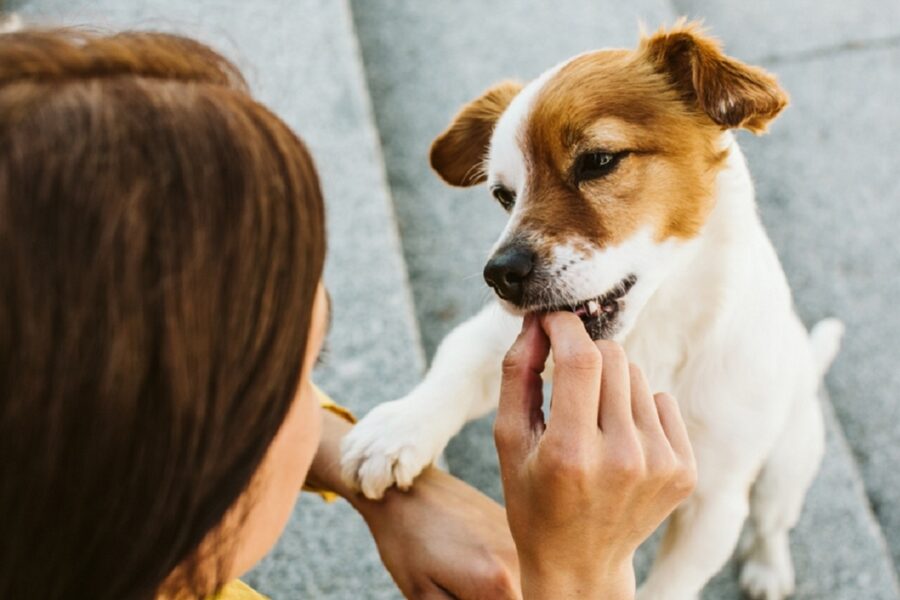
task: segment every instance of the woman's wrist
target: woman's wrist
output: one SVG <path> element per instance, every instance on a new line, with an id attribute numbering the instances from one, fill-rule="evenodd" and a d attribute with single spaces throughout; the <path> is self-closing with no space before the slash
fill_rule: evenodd
<path id="1" fill-rule="evenodd" d="M 356 495 L 344 482 L 340 475 L 340 441 L 353 425 L 327 409 L 322 408 L 322 431 L 318 448 L 306 480 L 306 485 L 316 489 L 333 492 L 352 502 L 352 498 Z"/>
<path id="2" fill-rule="evenodd" d="M 322 433 L 319 446 L 306 480 L 307 485 L 318 490 L 323 490 L 335 493 L 349 502 L 367 521 L 371 518 L 384 511 L 385 505 L 389 503 L 389 493 L 382 502 L 371 501 L 347 485 L 341 477 L 340 459 L 341 455 L 340 444 L 342 439 L 352 427 L 352 424 L 329 410 L 322 409 Z"/>
<path id="3" fill-rule="evenodd" d="M 522 590 L 524 600 L 577 599 L 629 600 L 635 597 L 635 578 L 632 558 L 605 563 L 601 558 L 590 562 L 590 566 L 570 568 L 569 565 L 560 565 L 555 561 L 545 561 L 538 564 L 530 563 L 520 555 Z"/>

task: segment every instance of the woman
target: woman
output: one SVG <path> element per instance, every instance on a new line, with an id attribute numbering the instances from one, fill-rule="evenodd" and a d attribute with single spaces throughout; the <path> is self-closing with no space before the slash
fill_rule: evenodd
<path id="1" fill-rule="evenodd" d="M 325 251 L 324 207 L 315 171 L 304 145 L 280 120 L 251 98 L 237 69 L 204 45 L 174 36 L 135 33 L 104 37 L 71 32 L 16 33 L 0 38 L 0 403 L 0 520 L 0 595 L 5 598 L 153 599 L 253 594 L 232 581 L 253 566 L 279 537 L 303 482 L 345 496 L 366 517 L 389 571 L 410 597 L 626 598 L 634 594 L 633 550 L 693 487 L 693 459 L 675 403 L 666 395 L 651 396 L 642 377 L 613 343 L 593 344 L 572 314 L 530 315 L 506 362 L 496 433 L 508 512 L 452 477 L 429 469 L 410 494 L 390 493 L 384 502 L 370 503 L 344 487 L 337 475 L 338 443 L 350 424 L 323 404 L 309 377 L 327 330 L 330 309 L 321 280 Z M 550 351 L 556 363 L 551 421 L 543 422 L 539 374 Z"/>

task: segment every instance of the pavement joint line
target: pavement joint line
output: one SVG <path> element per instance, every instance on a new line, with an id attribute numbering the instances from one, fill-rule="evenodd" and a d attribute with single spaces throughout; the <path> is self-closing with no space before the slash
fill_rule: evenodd
<path id="1" fill-rule="evenodd" d="M 355 70 L 364 94 L 363 101 L 367 134 L 372 136 L 377 150 L 376 157 L 378 173 L 387 198 L 389 216 L 393 224 L 394 234 L 392 243 L 393 249 L 400 257 L 403 268 L 404 293 L 409 310 L 406 316 L 407 324 L 412 332 L 419 369 L 418 376 L 423 376 L 428 364 L 420 325 L 416 312 L 416 306 L 411 279 L 405 253 L 399 219 L 388 174 L 384 151 L 384 146 L 377 120 L 368 78 L 368 70 L 350 0 L 342 0 L 340 4 L 348 23 L 356 66 Z"/>
<path id="2" fill-rule="evenodd" d="M 883 546 L 890 562 L 895 568 L 892 579 L 894 584 L 895 590 L 900 598 L 900 564 L 895 564 L 890 545 L 887 540 L 881 518 L 869 492 L 868 483 L 860 467 L 860 458 L 857 451 L 850 442 L 844 431 L 841 419 L 829 397 L 821 399 L 829 404 L 835 423 L 835 428 L 841 444 L 846 450 L 848 456 L 852 462 L 854 477 L 860 487 L 861 493 L 865 500 L 864 505 L 868 516 L 872 520 L 876 530 L 876 537 L 879 544 Z"/>
<path id="3" fill-rule="evenodd" d="M 839 44 L 809 49 L 786 54 L 771 54 L 760 57 L 757 61 L 771 65 L 790 64 L 818 60 L 824 58 L 828 58 L 848 53 L 889 49 L 900 47 L 900 34 L 881 38 L 850 40 Z"/>
<path id="4" fill-rule="evenodd" d="M 824 393 L 820 392 L 819 398 L 822 403 L 828 405 L 823 407 L 826 411 L 831 413 L 835 436 L 839 445 L 843 447 L 844 452 L 850 459 L 853 479 L 858 491 L 865 499 L 863 505 L 875 538 L 889 564 L 894 567 L 891 580 L 894 593 L 900 598 L 900 570 L 897 565 L 893 565 L 893 556 L 881 523 L 873 508 L 864 477 L 860 469 L 857 457 L 851 446 L 827 390 Z"/>

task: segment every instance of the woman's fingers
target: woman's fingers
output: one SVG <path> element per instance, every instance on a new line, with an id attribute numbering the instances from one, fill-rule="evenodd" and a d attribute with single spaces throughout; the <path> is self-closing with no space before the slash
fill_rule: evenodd
<path id="1" fill-rule="evenodd" d="M 543 399 L 541 374 L 549 352 L 549 342 L 535 315 L 530 314 L 525 316 L 522 331 L 504 359 L 500 398 L 494 429 L 495 441 L 501 460 L 512 454 L 523 455 L 536 438 L 535 434 L 543 429 L 543 418 L 541 410 Z"/>
<path id="2" fill-rule="evenodd" d="M 648 383 L 641 369 L 632 363 L 629 367 L 629 373 L 631 396 L 631 406 L 634 422 L 638 429 L 653 436 L 663 435 L 656 405 Z"/>
<path id="3" fill-rule="evenodd" d="M 670 444 L 676 455 L 692 464 L 694 460 L 693 453 L 688 434 L 676 400 L 668 393 L 657 393 L 653 398 L 656 405 L 660 423 Z"/>
<path id="4" fill-rule="evenodd" d="M 624 351 L 619 345 L 614 342 L 603 340 L 598 340 L 596 346 L 602 355 L 603 366 L 602 379 L 602 395 L 599 408 L 599 426 L 603 433 L 607 435 L 624 432 L 630 432 L 634 430 L 634 423 L 632 412 L 629 363 Z"/>
<path id="5" fill-rule="evenodd" d="M 584 590 L 610 590 L 609 597 L 634 597 L 633 551 L 691 490 L 696 474 L 685 429 L 673 400 L 665 396 L 653 397 L 641 373 L 630 366 L 622 348 L 612 342 L 593 342 L 578 317 L 568 313 L 552 313 L 539 318 L 546 337 L 538 336 L 529 322 L 505 366 L 501 416 L 496 427 L 508 521 L 519 551 L 522 581 L 538 581 L 541 576 L 563 572 L 576 575 L 550 585 L 557 597 L 583 595 Z M 546 358 L 548 338 L 554 360 L 553 401 L 545 435 L 533 436 L 529 454 L 512 455 L 510 448 L 528 421 L 522 417 L 527 409 L 536 410 L 538 358 Z M 521 389 L 524 380 L 532 395 L 529 400 L 505 396 Z M 610 589 L 610 573 L 621 573 L 614 590 Z M 541 352 L 524 351 L 540 341 Z M 559 589 L 567 580 L 576 585 L 571 590 Z"/>
<path id="6" fill-rule="evenodd" d="M 566 312 L 544 314 L 539 320 L 550 341 L 554 363 L 553 392 L 548 433 L 555 431 L 568 437 L 585 433 L 596 434 L 602 373 L 604 369 L 602 355 L 585 330 L 582 322 L 575 314 Z"/>
<path id="7" fill-rule="evenodd" d="M 562 312 L 525 316 L 522 331 L 504 360 L 500 402 L 494 432 L 501 463 L 518 462 L 537 442 L 543 430 L 541 374 L 549 352 L 553 353 L 555 367 L 553 393 L 548 433 L 559 432 L 567 441 L 579 440 L 581 435 L 602 431 L 604 435 L 633 434 L 638 430 L 645 433 L 645 441 L 665 437 L 672 450 L 685 464 L 693 464 L 694 460 L 686 429 L 675 400 L 667 394 L 652 395 L 640 369 L 630 364 L 622 347 L 611 341 L 592 342 L 578 316 Z"/>

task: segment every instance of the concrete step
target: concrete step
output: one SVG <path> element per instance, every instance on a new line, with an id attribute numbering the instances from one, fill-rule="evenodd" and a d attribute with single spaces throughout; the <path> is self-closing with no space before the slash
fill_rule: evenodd
<path id="1" fill-rule="evenodd" d="M 350 13 L 346 2 L 331 0 L 269 0 L 261 2 L 150 0 L 34 0 L 14 6 L 31 22 L 83 24 L 112 28 L 149 28 L 186 33 L 212 44 L 242 66 L 258 98 L 288 122 L 307 142 L 317 160 L 328 208 L 329 252 L 325 278 L 334 302 L 333 328 L 328 341 L 329 357 L 317 376 L 320 385 L 361 414 L 379 402 L 398 396 L 416 382 L 423 369 L 423 358 L 394 216 Z M 317 498 L 305 495 L 275 550 L 246 580 L 275 600 L 303 598 L 368 599 L 400 598 L 399 592 L 382 566 L 365 524 L 344 501 L 327 506 Z"/>
<path id="2" fill-rule="evenodd" d="M 427 152 L 430 142 L 460 106 L 498 79 L 531 78 L 559 60 L 590 48 L 634 45 L 638 18 L 653 28 L 675 18 L 670 3 L 645 0 L 625 6 L 610 1 L 496 2 L 488 12 L 478 0 L 462 0 L 436 9 L 430 4 L 406 0 L 375 3 L 356 0 L 352 4 L 397 212 L 419 320 L 426 349 L 430 355 L 445 334 L 490 298 L 479 276 L 484 260 L 506 217 L 483 189 L 450 190 L 428 171 Z M 792 538 L 798 576 L 798 598 L 900 598 L 882 533 L 873 518 L 853 457 L 826 399 L 829 442 L 825 464 L 809 496 L 803 518 Z M 821 234 L 829 228 L 809 226 L 806 220 L 787 221 L 794 237 L 802 236 L 810 242 L 804 254 L 792 253 L 787 239 L 774 224 L 773 236 L 786 261 L 802 314 L 808 319 L 834 313 L 852 324 L 846 350 L 829 382 L 838 387 L 842 361 L 852 360 L 854 311 L 821 305 L 809 282 L 814 278 L 821 287 L 836 285 L 832 271 L 800 266 L 803 261 L 815 261 L 811 253 L 838 255 L 832 240 Z M 500 485 L 488 418 L 469 425 L 448 449 L 447 457 L 452 471 L 499 499 Z M 763 193 L 772 190 L 798 172 L 800 157 L 812 155 L 797 147 L 796 163 L 783 164 L 791 149 L 777 142 L 778 132 L 789 128 L 777 125 L 772 137 L 749 143 L 752 169 Z M 705 599 L 739 598 L 734 563 L 727 567 L 705 593 Z M 840 170 L 823 161 L 809 161 L 800 180 L 821 191 L 834 189 L 820 184 L 819 171 L 842 177 Z M 822 219 L 844 219 L 844 206 L 836 199 L 816 205 Z M 747 48 L 766 45 L 757 38 L 729 30 L 715 32 L 728 40 L 732 34 Z M 859 103 L 866 79 L 838 85 L 845 96 L 855 89 Z M 882 380 L 895 376 L 886 368 L 880 372 L 886 398 L 897 387 Z M 814 93 L 803 111 L 805 118 L 815 118 Z M 866 161 L 837 152 L 830 155 L 861 166 Z M 763 199 L 762 211 L 772 229 L 771 203 Z M 643 549 L 638 562 L 644 568 L 649 557 L 649 547 Z M 886 108 L 868 99 L 874 115 Z M 870 76 L 893 81 L 883 69 Z M 897 128 L 882 126 L 879 134 L 886 137 Z M 873 168 L 887 178 L 892 171 L 881 166 Z M 882 439 L 872 445 L 890 455 Z M 825 111 L 822 124 L 838 116 Z M 884 431 L 897 420 L 882 419 Z M 884 261 L 896 260 L 897 252 L 885 254 Z M 828 81 L 833 82 L 843 70 L 834 70 Z M 892 354 L 877 359 L 887 365 Z M 838 118 L 851 117 L 847 109 Z M 764 154 L 770 162 L 758 163 Z"/>
<path id="3" fill-rule="evenodd" d="M 750 60 L 759 60 L 777 74 L 792 97 L 792 104 L 767 137 L 743 139 L 752 172 L 756 174 L 762 215 L 779 251 L 795 292 L 800 313 L 809 323 L 828 315 L 838 315 L 848 326 L 843 348 L 828 378 L 835 408 L 863 476 L 870 501 L 892 552 L 895 569 L 900 569 L 900 427 L 900 342 L 900 316 L 894 307 L 899 290 L 900 241 L 895 225 L 900 219 L 900 188 L 895 133 L 900 127 L 900 105 L 895 101 L 900 89 L 900 3 L 890 0 L 838 4 L 799 0 L 778 4 L 773 0 L 729 6 L 710 0 L 676 0 L 677 7 L 692 14 L 706 15 L 708 25 L 726 41 L 728 49 Z"/>

